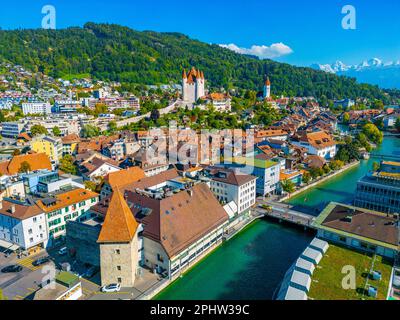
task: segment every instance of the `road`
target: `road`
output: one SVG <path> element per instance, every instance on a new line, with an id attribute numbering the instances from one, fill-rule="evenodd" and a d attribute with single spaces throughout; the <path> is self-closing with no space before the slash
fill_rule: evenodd
<path id="1" fill-rule="evenodd" d="M 49 278 L 49 270 L 55 270 L 55 266 L 54 261 L 38 267 L 32 265 L 33 261 L 41 257 L 47 256 L 47 252 L 43 252 L 37 255 L 20 259 L 18 259 L 14 254 L 6 258 L 3 255 L 0 260 L 0 269 L 10 265 L 17 264 L 23 266 L 23 271 L 16 273 L 7 273 L 9 274 L 0 273 L 0 286 L 6 299 L 11 300 L 22 300 L 33 293 L 35 291 L 39 289 L 39 285 L 44 281 Z M 54 271 L 50 271 L 51 274 Z"/>

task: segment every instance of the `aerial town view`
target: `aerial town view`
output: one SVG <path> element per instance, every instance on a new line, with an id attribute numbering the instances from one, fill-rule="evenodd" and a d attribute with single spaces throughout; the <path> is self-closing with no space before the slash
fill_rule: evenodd
<path id="1" fill-rule="evenodd" d="M 0 15 L 0 300 L 0 304 L 16 300 L 144 300 L 158 308 L 151 314 L 183 316 L 184 309 L 161 309 L 169 301 L 237 300 L 236 313 L 248 314 L 239 301 L 328 300 L 400 300 L 400 60 L 399 21 L 400 3 L 386 0 L 372 6 L 366 1 L 260 1 L 152 1 L 40 1 L 24 0 L 2 4 Z"/>

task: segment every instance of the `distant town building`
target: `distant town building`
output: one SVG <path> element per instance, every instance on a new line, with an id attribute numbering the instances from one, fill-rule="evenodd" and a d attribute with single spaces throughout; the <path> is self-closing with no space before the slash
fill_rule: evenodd
<path id="1" fill-rule="evenodd" d="M 23 103 L 22 106 L 22 110 L 24 115 L 35 114 L 51 114 L 51 112 L 52 112 L 50 103 L 34 102 L 30 103 Z"/>
<path id="2" fill-rule="evenodd" d="M 355 105 L 355 101 L 350 99 L 341 99 L 343 100 L 338 100 L 334 102 L 334 107 L 336 108 L 340 108 L 347 109 Z"/>
<path id="3" fill-rule="evenodd" d="M 231 110 L 231 98 L 229 94 L 221 93 L 211 93 L 201 98 L 205 100 L 206 104 L 210 104 L 214 107 L 216 111 L 221 112 L 230 112 Z"/>
<path id="4" fill-rule="evenodd" d="M 310 132 L 312 133 L 305 132 L 301 132 L 297 137 L 293 138 L 292 143 L 295 145 L 306 148 L 308 152 L 308 154 L 312 155 L 316 155 L 327 160 L 333 159 L 335 157 L 337 150 L 337 143 L 330 135 L 323 131 L 318 131 L 316 132 Z"/>
<path id="5" fill-rule="evenodd" d="M 61 159 L 63 154 L 63 147 L 62 142 L 60 138 L 55 138 L 48 136 L 42 135 L 33 138 L 30 143 L 32 150 L 38 153 L 43 153 L 47 155 L 50 159 L 53 164 L 57 165 Z"/>
<path id="6" fill-rule="evenodd" d="M 17 122 L 3 122 L 2 124 L 1 122 L 2 129 L 1 134 L 3 137 L 12 138 L 17 138 L 20 134 L 25 128 L 25 126 L 23 123 Z"/>
<path id="7" fill-rule="evenodd" d="M 76 113 L 78 108 L 82 107 L 81 106 L 81 102 L 80 101 L 72 100 L 59 100 L 55 102 L 55 107 L 54 105 L 55 111 L 55 112 L 60 113 Z"/>

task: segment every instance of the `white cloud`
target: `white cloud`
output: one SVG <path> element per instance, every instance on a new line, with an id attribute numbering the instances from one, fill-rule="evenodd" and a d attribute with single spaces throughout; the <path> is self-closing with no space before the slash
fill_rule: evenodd
<path id="1" fill-rule="evenodd" d="M 238 47 L 237 45 L 233 44 L 220 44 L 221 47 L 226 48 L 238 53 L 242 54 L 253 55 L 258 57 L 262 59 L 270 59 L 279 57 L 287 55 L 293 53 L 293 50 L 288 46 L 283 43 L 274 43 L 269 46 L 263 45 L 254 45 L 249 48 Z"/>

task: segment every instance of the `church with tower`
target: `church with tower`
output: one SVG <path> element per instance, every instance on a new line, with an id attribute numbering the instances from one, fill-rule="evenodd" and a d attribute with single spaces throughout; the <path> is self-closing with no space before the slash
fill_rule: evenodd
<path id="1" fill-rule="evenodd" d="M 189 103 L 194 103 L 200 98 L 205 96 L 205 80 L 203 72 L 192 67 L 192 69 L 187 73 L 183 69 L 182 78 L 182 87 L 183 101 Z"/>
<path id="2" fill-rule="evenodd" d="M 263 89 L 263 97 L 264 99 L 268 99 L 271 98 L 271 83 L 269 77 L 267 77 L 267 81 L 266 79 Z"/>

